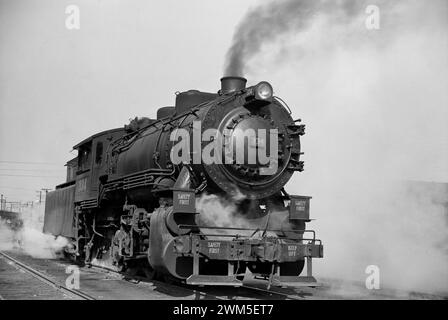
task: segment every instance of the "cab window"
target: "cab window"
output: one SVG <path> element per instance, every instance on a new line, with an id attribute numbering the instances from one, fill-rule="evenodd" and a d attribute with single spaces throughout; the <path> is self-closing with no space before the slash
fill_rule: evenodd
<path id="1" fill-rule="evenodd" d="M 102 161 L 103 155 L 103 143 L 101 142 L 97 142 L 96 146 L 95 157 L 95 163 L 96 165 L 100 165 Z"/>
<path id="2" fill-rule="evenodd" d="M 91 145 L 85 145 L 79 148 L 78 159 L 78 170 L 82 171 L 85 170 L 90 169 L 91 159 Z"/>

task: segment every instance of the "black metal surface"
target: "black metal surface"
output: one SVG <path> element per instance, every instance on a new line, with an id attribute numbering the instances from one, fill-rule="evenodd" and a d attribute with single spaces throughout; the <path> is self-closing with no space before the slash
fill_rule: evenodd
<path id="1" fill-rule="evenodd" d="M 245 89 L 247 81 L 248 80 L 242 77 L 231 76 L 227 76 L 222 78 L 221 79 L 221 94 L 225 94 Z"/>

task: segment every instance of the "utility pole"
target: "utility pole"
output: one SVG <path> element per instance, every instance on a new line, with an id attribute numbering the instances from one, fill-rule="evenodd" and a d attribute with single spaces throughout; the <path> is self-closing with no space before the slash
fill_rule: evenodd
<path id="1" fill-rule="evenodd" d="M 49 188 L 42 188 L 41 190 L 45 191 L 45 194 L 49 193 L 47 192 L 53 190 Z"/>
<path id="2" fill-rule="evenodd" d="M 39 195 L 39 205 L 42 201 L 42 191 L 45 191 L 45 196 L 48 192 L 49 191 L 53 189 L 47 188 L 42 188 L 41 190 L 37 191 L 36 191 Z"/>
<path id="3" fill-rule="evenodd" d="M 45 191 L 45 199 L 46 201 L 46 196 L 48 192 L 49 191 L 53 189 L 47 188 L 43 188 L 40 190 Z"/>
<path id="4" fill-rule="evenodd" d="M 5 210 L 6 212 L 7 201 L 6 201 L 7 199 L 2 193 L 1 198 L 1 203 L 0 208 L 1 210 Z"/>
<path id="5" fill-rule="evenodd" d="M 42 197 L 42 190 L 37 190 L 39 191 L 35 191 L 39 194 L 39 205 L 41 203 Z"/>

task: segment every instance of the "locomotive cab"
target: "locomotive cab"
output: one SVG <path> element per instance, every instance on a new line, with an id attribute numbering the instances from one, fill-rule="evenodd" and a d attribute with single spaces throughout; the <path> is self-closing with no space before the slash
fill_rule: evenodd
<path id="1" fill-rule="evenodd" d="M 108 147 L 111 142 L 125 134 L 125 128 L 118 128 L 116 129 L 108 130 L 94 135 L 84 140 L 73 147 L 73 149 L 78 150 L 78 164 L 76 174 L 75 202 L 79 203 L 82 209 L 97 207 L 97 201 L 99 189 L 99 178 L 103 175 L 107 174 L 107 157 L 106 152 Z"/>

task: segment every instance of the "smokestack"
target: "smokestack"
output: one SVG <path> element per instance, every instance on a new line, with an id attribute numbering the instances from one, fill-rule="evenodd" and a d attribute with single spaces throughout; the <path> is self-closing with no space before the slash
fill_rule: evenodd
<path id="1" fill-rule="evenodd" d="M 222 78 L 221 79 L 221 93 L 224 94 L 228 93 L 245 89 L 246 85 L 247 79 L 243 78 L 244 77 L 231 76 L 227 76 Z"/>

